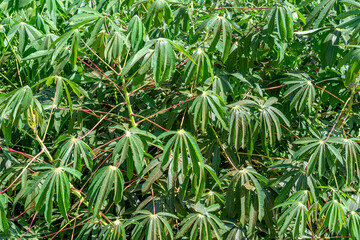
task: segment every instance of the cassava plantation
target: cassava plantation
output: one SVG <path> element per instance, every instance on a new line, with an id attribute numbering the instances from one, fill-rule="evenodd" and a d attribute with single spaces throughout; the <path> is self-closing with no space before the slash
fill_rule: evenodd
<path id="1" fill-rule="evenodd" d="M 157 239 L 228 240 L 253 239 L 360 239 L 360 58 L 360 2 L 356 0 L 126 0 L 0 0 L 0 239 L 112 239 L 153 240 Z"/>

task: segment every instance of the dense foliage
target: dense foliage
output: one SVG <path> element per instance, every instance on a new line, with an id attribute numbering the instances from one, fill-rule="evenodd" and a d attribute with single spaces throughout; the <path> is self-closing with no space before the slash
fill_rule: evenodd
<path id="1" fill-rule="evenodd" d="M 359 98 L 360 44 L 360 3 L 356 0 L 291 0 L 285 1 L 263 0 L 65 0 L 0 0 L 0 238 L 91 239 L 310 239 L 351 238 L 360 239 L 360 133 Z"/>

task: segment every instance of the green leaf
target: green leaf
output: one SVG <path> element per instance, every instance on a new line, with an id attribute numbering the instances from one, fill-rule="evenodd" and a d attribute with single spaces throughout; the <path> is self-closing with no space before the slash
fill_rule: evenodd
<path id="1" fill-rule="evenodd" d="M 161 166 L 165 166 L 170 160 L 171 153 L 172 155 L 172 164 L 171 170 L 173 174 L 177 174 L 179 167 L 179 163 L 181 160 L 182 164 L 181 172 L 183 176 L 187 176 L 189 173 L 189 169 L 191 166 L 193 174 L 198 177 L 193 179 L 201 190 L 196 192 L 196 199 L 200 198 L 202 194 L 204 189 L 201 188 L 205 185 L 204 178 L 205 174 L 204 167 L 204 160 L 199 147 L 196 141 L 193 136 L 189 133 L 183 130 L 180 130 L 176 132 L 174 131 L 168 132 L 159 136 L 158 139 L 166 138 L 166 136 L 173 135 L 171 139 L 167 143 L 164 149 L 161 159 Z M 189 165 L 188 159 L 192 160 L 191 161 L 191 165 Z"/>
<path id="2" fill-rule="evenodd" d="M 344 209 L 345 209 L 345 206 L 337 200 L 333 198 L 333 200 L 327 202 L 322 209 L 320 213 L 320 215 L 321 215 L 325 214 L 325 218 L 324 225 L 329 228 L 329 229 L 331 233 L 338 232 L 343 228 L 346 226 L 346 221 Z"/>
<path id="3" fill-rule="evenodd" d="M 244 149 L 249 146 L 251 139 L 251 133 L 253 122 L 250 110 L 248 106 L 249 102 L 248 100 L 243 100 L 236 103 L 227 106 L 231 107 L 230 114 L 230 133 L 228 138 L 228 142 L 234 145 L 238 150 L 240 147 Z"/>
<path id="4" fill-rule="evenodd" d="M 198 48 L 193 55 L 193 57 L 194 61 L 188 61 L 186 65 L 183 73 L 183 77 L 185 80 L 185 84 L 190 84 L 195 78 L 195 83 L 197 84 L 201 83 L 205 80 L 211 76 L 212 79 L 214 79 L 211 61 L 210 60 L 208 56 L 203 49 L 199 48 Z"/>
<path id="5" fill-rule="evenodd" d="M 350 235 L 355 239 L 359 240 L 360 238 L 360 227 L 359 229 L 360 223 L 360 217 L 359 213 L 355 212 L 356 211 L 351 211 L 347 218 L 347 220 L 346 224 L 349 230 Z"/>
<path id="6" fill-rule="evenodd" d="M 288 73 L 289 78 L 285 78 L 285 84 L 290 86 L 284 94 L 284 97 L 292 96 L 291 98 L 290 108 L 295 108 L 299 113 L 304 111 L 306 107 L 310 113 L 311 112 L 313 103 L 314 103 L 316 95 L 316 91 L 311 79 L 306 73 L 300 74 L 296 74 Z"/>
<path id="7" fill-rule="evenodd" d="M 169 213 L 163 212 L 156 213 L 152 213 L 146 210 L 142 210 L 134 213 L 135 215 L 133 218 L 133 220 L 138 222 L 132 231 L 131 234 L 134 239 L 169 239 L 167 238 L 173 239 L 173 233 L 172 229 L 169 224 L 167 218 L 173 218 L 178 219 L 175 215 Z"/>
<path id="8" fill-rule="evenodd" d="M 112 60 L 118 64 L 120 64 L 122 59 L 126 53 L 129 44 L 127 39 L 125 35 L 119 31 L 114 31 L 110 37 L 109 41 L 106 43 L 105 52 L 105 57 L 111 64 Z"/>
<path id="9" fill-rule="evenodd" d="M 121 165 L 126 159 L 127 163 L 127 166 L 134 166 L 138 174 L 140 174 L 145 166 L 144 153 L 145 152 L 143 143 L 147 139 L 141 139 L 142 134 L 146 134 L 146 132 L 143 132 L 136 128 L 131 128 L 125 132 L 124 136 L 118 141 L 113 151 L 113 157 L 114 163 Z M 131 179 L 133 174 L 129 175 L 128 173 L 128 178 Z"/>
<path id="10" fill-rule="evenodd" d="M 197 126 L 201 125 L 202 132 L 203 130 L 204 132 L 209 123 L 210 119 L 214 119 L 218 120 L 221 125 L 223 129 L 228 129 L 228 121 L 226 117 L 228 113 L 227 112 L 223 100 L 217 95 L 211 91 L 204 91 L 201 95 L 194 100 L 189 110 L 193 113 L 194 117 L 194 125 Z"/>
<path id="11" fill-rule="evenodd" d="M 92 157 L 95 155 L 89 146 L 83 141 L 77 138 L 70 136 L 68 136 L 64 139 L 61 140 L 65 142 L 63 142 L 56 154 L 56 159 L 61 159 L 63 164 L 67 165 L 71 163 L 71 164 L 75 170 L 80 171 L 81 169 L 82 161 L 82 158 L 86 165 L 86 167 L 90 170 L 92 170 L 93 164 L 93 162 Z"/>
<path id="12" fill-rule="evenodd" d="M 99 213 L 102 207 L 104 202 L 107 198 L 112 189 L 114 189 L 113 199 L 112 199 L 115 204 L 119 203 L 121 201 L 124 187 L 124 180 L 121 172 L 119 168 L 115 166 L 108 166 L 104 167 L 97 171 L 93 178 L 88 190 L 88 194 L 90 198 L 89 201 L 89 212 L 94 204 L 93 215 L 95 217 L 99 217 Z"/>
<path id="13" fill-rule="evenodd" d="M 306 20 L 306 24 L 304 28 L 306 29 L 310 27 L 311 23 L 312 24 L 314 25 L 312 26 L 314 29 L 317 28 L 321 26 L 336 0 L 323 0 L 317 5 L 309 15 Z"/>
<path id="14" fill-rule="evenodd" d="M 146 39 L 146 34 L 145 27 L 140 18 L 138 15 L 136 15 L 132 17 L 129 23 L 128 30 L 128 32 L 130 36 L 130 40 L 131 46 L 134 50 L 136 53 L 144 43 Z"/>
<path id="15" fill-rule="evenodd" d="M 151 27 L 157 27 L 163 23 L 163 22 L 167 24 L 168 26 L 173 20 L 173 14 L 171 10 L 170 6 L 166 0 L 155 0 L 151 5 L 148 11 L 147 10 L 146 21 L 147 30 L 149 31 Z"/>
<path id="16" fill-rule="evenodd" d="M 335 138 L 330 138 L 326 141 L 319 139 L 313 138 L 309 138 L 305 140 L 307 141 L 298 140 L 293 143 L 296 144 L 305 144 L 311 142 L 310 144 L 305 146 L 301 148 L 296 152 L 294 154 L 294 159 L 301 159 L 305 157 L 310 155 L 308 162 L 307 172 L 308 176 L 314 172 L 316 163 L 318 163 L 319 168 L 318 169 L 319 176 L 323 176 L 326 169 L 330 169 L 334 174 L 336 170 L 336 163 L 338 160 L 341 164 L 343 162 L 341 154 L 339 152 L 332 144 L 337 143 L 337 144 L 341 143 Z"/>
<path id="17" fill-rule="evenodd" d="M 153 59 L 153 74 L 155 81 L 156 85 L 159 86 L 166 80 L 170 79 L 173 74 L 175 70 L 175 54 L 169 41 L 165 39 L 158 39 L 155 44 L 154 54 Z"/>
<path id="18" fill-rule="evenodd" d="M 216 50 L 216 46 L 220 41 L 220 37 L 222 34 L 222 39 L 221 37 L 222 43 L 221 47 L 222 57 L 222 61 L 225 62 L 228 58 L 230 53 L 230 49 L 232 40 L 232 27 L 231 23 L 227 18 L 220 16 L 213 15 L 211 16 L 210 14 L 209 18 L 204 21 L 201 26 L 200 29 L 201 31 L 204 27 L 208 36 L 212 36 L 208 50 L 209 53 L 214 52 L 215 48 Z"/>
<path id="19" fill-rule="evenodd" d="M 219 230 L 227 230 L 227 228 L 218 217 L 210 213 L 211 209 L 215 206 L 210 206 L 207 208 L 198 202 L 193 208 L 197 213 L 191 213 L 187 216 L 184 219 L 181 223 L 182 227 L 178 233 L 177 232 L 176 238 L 182 238 L 186 233 L 190 233 L 190 239 L 204 239 L 208 240 L 216 238 L 217 239 L 222 239 L 222 235 Z M 214 232 L 215 236 L 212 235 Z"/>
<path id="20" fill-rule="evenodd" d="M 70 183 L 68 178 L 65 172 L 73 174 L 76 176 L 82 175 L 78 172 L 74 172 L 70 170 L 65 167 L 60 167 L 56 168 L 50 165 L 40 165 L 33 169 L 50 169 L 41 174 L 38 180 L 42 180 L 42 184 L 40 188 L 39 194 L 37 198 L 35 207 L 38 212 L 45 206 L 45 219 L 50 226 L 52 221 L 53 209 L 53 204 L 54 192 L 56 195 L 56 200 L 58 208 L 62 216 L 68 221 L 68 213 L 70 205 L 69 198 L 70 200 Z"/>
<path id="21" fill-rule="evenodd" d="M 255 220 L 260 220 L 264 217 L 265 209 L 265 195 L 262 182 L 267 183 L 267 179 L 258 173 L 251 167 L 248 167 L 241 170 L 238 170 L 233 173 L 232 179 L 226 193 L 225 207 L 227 216 L 230 218 L 234 218 L 238 213 L 240 217 L 240 223 L 243 225 L 247 224 L 250 218 Z M 257 211 L 251 211 L 249 207 L 248 207 L 251 203 L 256 210 Z"/>
<path id="22" fill-rule="evenodd" d="M 278 227 L 280 228 L 279 235 L 281 235 L 285 233 L 288 229 L 290 224 L 294 221 L 294 224 L 292 230 L 292 234 L 294 238 L 300 235 L 303 235 L 306 229 L 306 225 L 307 221 L 310 221 L 309 213 L 304 201 L 289 200 L 284 203 L 277 206 L 278 207 L 282 207 L 282 214 L 278 221 Z"/>
<path id="23" fill-rule="evenodd" d="M 5 213 L 6 205 L 6 198 L 2 193 L 0 196 L 0 220 L 1 218 L 0 225 L 0 230 L 5 233 L 7 233 L 9 228 L 9 225 L 6 216 L 6 211 Z"/>

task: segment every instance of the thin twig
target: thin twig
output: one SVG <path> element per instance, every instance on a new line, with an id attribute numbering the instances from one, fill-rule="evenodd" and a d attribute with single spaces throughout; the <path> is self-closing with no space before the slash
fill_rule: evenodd
<path id="1" fill-rule="evenodd" d="M 344 101 L 330 92 L 325 89 L 318 86 L 314 84 L 312 84 L 313 86 L 324 91 L 329 94 L 343 103 L 346 103 Z"/>
<path id="2" fill-rule="evenodd" d="M 252 10 L 264 10 L 269 8 L 267 7 L 219 7 L 221 8 L 216 8 L 215 10 L 230 9 L 237 9 Z"/>
<path id="3" fill-rule="evenodd" d="M 160 128 L 165 131 L 167 132 L 170 131 L 166 129 L 158 124 L 154 122 L 149 119 L 142 116 L 141 115 L 133 114 L 133 116 L 140 117 L 149 122 Z"/>
<path id="4" fill-rule="evenodd" d="M 6 220 L 11 221 L 15 220 L 24 214 L 29 210 L 33 208 L 35 205 L 34 203 L 33 205 L 17 216 L 13 218 L 9 219 Z"/>
<path id="5" fill-rule="evenodd" d="M 105 119 L 107 115 L 111 113 L 114 109 L 121 105 L 123 103 L 121 103 L 119 104 L 114 107 L 103 116 L 93 127 L 93 128 L 90 129 L 86 134 L 79 138 L 81 140 L 87 136 L 93 131 L 94 131 L 95 128 Z"/>
<path id="6" fill-rule="evenodd" d="M 31 222 L 28 229 L 27 230 L 24 235 L 20 238 L 19 239 L 19 240 L 23 238 L 27 235 L 30 230 L 32 226 L 34 221 L 37 214 L 37 213 L 36 211 Z"/>
<path id="7" fill-rule="evenodd" d="M 231 165 L 235 170 L 239 170 L 238 169 L 234 164 L 228 155 L 220 140 L 215 131 L 215 130 L 212 125 L 210 125 L 212 129 L 215 136 L 216 137 L 220 147 L 222 150 L 225 156 L 225 157 Z"/>
<path id="8" fill-rule="evenodd" d="M 14 180 L 9 186 L 2 191 L 1 190 L 0 194 L 2 194 L 8 190 L 22 175 L 34 160 L 44 152 L 44 150 L 41 150 L 37 155 L 32 158 L 26 166 L 21 172 Z"/>
<path id="9" fill-rule="evenodd" d="M 152 116 L 146 117 L 143 119 L 137 122 L 136 125 L 137 125 L 142 122 L 161 113 L 166 111 L 170 109 L 180 105 L 187 102 L 192 100 L 200 96 L 199 94 L 198 96 L 196 96 L 181 102 L 170 107 L 160 111 L 156 113 L 151 115 Z"/>
<path id="10" fill-rule="evenodd" d="M 120 74 L 116 71 L 105 61 L 99 56 L 96 54 L 94 50 L 92 50 L 92 48 L 87 45 L 83 39 L 81 39 L 81 40 L 86 47 L 101 61 L 108 67 L 111 69 L 109 70 L 112 70 L 116 75 L 120 76 Z"/>
<path id="11" fill-rule="evenodd" d="M 330 132 L 325 141 L 327 141 L 332 133 L 341 116 L 350 99 L 352 99 L 352 97 L 349 97 L 345 104 L 344 105 L 337 119 Z"/>

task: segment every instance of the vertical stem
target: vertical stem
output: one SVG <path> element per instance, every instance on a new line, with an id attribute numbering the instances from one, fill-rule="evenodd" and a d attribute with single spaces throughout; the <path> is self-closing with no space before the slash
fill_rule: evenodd
<path id="1" fill-rule="evenodd" d="M 51 162 L 53 162 L 53 158 L 44 143 L 44 140 L 41 139 L 38 133 L 37 126 L 36 117 L 31 106 L 30 107 L 30 114 L 32 119 L 28 120 L 28 124 L 33 131 L 35 136 L 35 138 L 40 145 L 42 149 L 41 153 L 42 152 L 45 152 L 46 156 L 48 157 Z"/>
<path id="2" fill-rule="evenodd" d="M 351 90 L 351 94 L 350 99 L 351 97 L 348 107 L 347 115 L 348 114 L 350 113 L 352 109 L 353 103 L 355 92 L 355 90 L 357 86 L 357 84 L 354 84 Z"/>
<path id="3" fill-rule="evenodd" d="M 153 188 L 151 184 L 152 201 L 153 205 L 153 213 L 155 216 L 156 213 L 155 204 L 154 197 L 155 199 L 154 195 Z"/>
<path id="4" fill-rule="evenodd" d="M 126 103 L 127 108 L 129 113 L 129 116 L 132 127 L 136 127 L 136 124 L 134 119 L 133 112 L 132 110 L 130 101 L 129 96 L 126 85 L 125 86 L 126 82 L 125 84 L 125 78 L 122 78 L 123 88 L 122 88 L 123 90 Z"/>
<path id="5" fill-rule="evenodd" d="M 312 121 L 312 124 L 314 124 L 317 118 L 318 114 L 319 111 L 322 103 L 322 96 L 324 92 L 324 90 L 321 90 L 320 95 L 319 101 L 315 111 L 315 113 L 314 117 Z"/>

